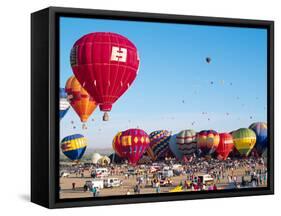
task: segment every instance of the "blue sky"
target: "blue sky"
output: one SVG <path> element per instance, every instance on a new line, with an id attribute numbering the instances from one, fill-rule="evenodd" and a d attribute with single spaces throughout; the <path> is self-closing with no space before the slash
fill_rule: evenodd
<path id="1" fill-rule="evenodd" d="M 60 23 L 60 87 L 64 87 L 66 81 L 73 73 L 70 65 L 69 58 L 71 48 L 76 41 L 85 34 L 92 32 L 114 32 L 125 36 L 135 44 L 138 50 L 140 58 L 140 69 L 136 79 L 130 88 L 113 106 L 110 116 L 110 121 L 102 122 L 102 113 L 97 108 L 87 123 L 88 129 L 83 131 L 76 113 L 71 108 L 61 121 L 61 139 L 65 136 L 76 133 L 84 134 L 88 139 L 91 148 L 106 148 L 111 146 L 112 139 L 117 132 L 125 129 L 139 127 L 148 133 L 160 129 L 166 129 L 176 133 L 184 129 L 193 129 L 199 131 L 205 129 L 213 129 L 219 132 L 226 132 L 243 127 L 248 127 L 253 121 L 266 121 L 267 98 L 266 94 L 267 90 L 267 33 L 265 29 L 208 26 L 125 21 L 118 21 L 97 19 L 73 18 L 61 18 Z M 205 57 L 211 57 L 211 64 L 206 64 Z M 71 120 L 75 122 L 76 130 L 72 127 Z"/>

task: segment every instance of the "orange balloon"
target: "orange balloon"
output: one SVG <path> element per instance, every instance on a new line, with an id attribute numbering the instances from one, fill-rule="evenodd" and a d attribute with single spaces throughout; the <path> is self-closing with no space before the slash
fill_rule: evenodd
<path id="1" fill-rule="evenodd" d="M 96 102 L 81 85 L 75 77 L 76 76 L 71 76 L 67 81 L 66 83 L 65 90 L 68 96 L 68 99 L 72 107 L 78 115 L 81 121 L 82 122 L 86 122 L 89 117 L 97 107 L 97 103 Z"/>

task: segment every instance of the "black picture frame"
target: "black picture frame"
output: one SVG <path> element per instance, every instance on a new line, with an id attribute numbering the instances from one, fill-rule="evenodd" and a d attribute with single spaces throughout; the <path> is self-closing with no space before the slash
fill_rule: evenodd
<path id="1" fill-rule="evenodd" d="M 48 208 L 55 208 L 89 206 L 152 202 L 214 198 L 246 196 L 274 194 L 274 21 L 240 19 L 209 17 L 164 14 L 146 13 L 118 11 L 83 9 L 55 7 L 51 7 L 32 13 L 31 18 L 31 201 Z M 59 172 L 59 116 L 58 112 L 59 98 L 59 42 L 58 37 L 59 33 L 58 18 L 62 16 L 67 17 L 77 17 L 140 21 L 205 25 L 228 26 L 232 26 L 254 28 L 265 28 L 267 31 L 267 65 L 268 77 L 267 82 L 268 114 L 268 135 L 269 139 L 268 160 L 268 186 L 264 188 L 215 191 L 187 192 L 173 193 L 157 195 L 149 194 L 147 195 L 106 197 L 65 199 L 61 200 L 58 198 Z"/>

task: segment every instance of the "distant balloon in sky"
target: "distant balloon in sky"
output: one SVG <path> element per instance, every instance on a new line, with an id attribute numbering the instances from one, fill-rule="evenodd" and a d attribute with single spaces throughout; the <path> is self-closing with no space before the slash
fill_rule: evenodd
<path id="1" fill-rule="evenodd" d="M 210 63 L 211 62 L 211 58 L 210 57 L 206 57 L 206 59 L 205 59 L 207 63 Z"/>
<path id="2" fill-rule="evenodd" d="M 60 119 L 62 119 L 65 115 L 69 109 L 70 107 L 70 105 L 67 99 L 67 95 L 64 88 L 60 88 Z"/>
<path id="3" fill-rule="evenodd" d="M 139 57 L 136 46 L 127 38 L 119 34 L 108 32 L 95 32 L 84 35 L 76 41 L 71 50 L 70 59 L 71 65 L 73 72 L 80 83 L 99 105 L 100 110 L 106 113 L 111 111 L 113 104 L 129 89 L 136 77 L 139 67 Z M 105 121 L 109 120 L 109 116 L 107 116 L 102 119 Z"/>
<path id="4" fill-rule="evenodd" d="M 66 91 L 68 95 L 68 100 L 69 100 L 72 107 L 80 118 L 81 122 L 86 122 L 97 106 L 97 104 L 93 98 L 89 95 L 87 91 L 83 88 L 75 77 L 76 76 L 72 76 L 67 80 L 66 85 Z"/>

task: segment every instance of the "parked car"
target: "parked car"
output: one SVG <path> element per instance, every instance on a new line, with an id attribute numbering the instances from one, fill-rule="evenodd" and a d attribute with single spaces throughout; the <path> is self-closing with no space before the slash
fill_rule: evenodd
<path id="1" fill-rule="evenodd" d="M 205 185 L 210 185 L 214 184 L 214 179 L 210 176 L 212 175 L 206 174 L 204 175 L 200 175 L 196 177 L 194 177 L 193 182 L 194 184 L 198 184 L 198 182 L 203 183 Z"/>
<path id="2" fill-rule="evenodd" d="M 163 178 L 168 178 L 173 177 L 173 170 L 161 170 L 163 171 L 159 171 L 158 174 L 160 176 Z"/>
<path id="3" fill-rule="evenodd" d="M 109 172 L 107 168 L 96 168 L 91 174 L 92 177 L 95 178 L 102 178 L 107 177 L 109 176 Z"/>
<path id="4" fill-rule="evenodd" d="M 133 176 L 137 174 L 137 173 L 134 168 L 130 168 L 127 170 L 127 174 Z"/>
<path id="5" fill-rule="evenodd" d="M 95 179 L 91 180 L 87 180 L 85 183 L 85 184 L 88 188 L 89 189 L 90 189 L 94 187 L 98 188 L 99 189 L 103 189 L 104 187 L 104 181 L 101 179 Z"/>
<path id="6" fill-rule="evenodd" d="M 120 179 L 116 178 L 107 178 L 109 179 L 104 179 L 103 182 L 105 188 L 107 188 L 120 187 L 122 185 L 122 181 Z"/>

